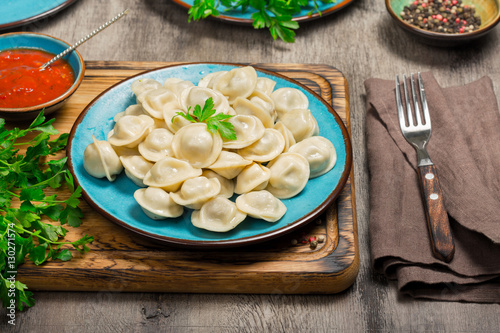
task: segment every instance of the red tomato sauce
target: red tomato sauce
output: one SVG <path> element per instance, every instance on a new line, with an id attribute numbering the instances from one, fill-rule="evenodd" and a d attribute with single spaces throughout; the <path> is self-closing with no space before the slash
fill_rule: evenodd
<path id="1" fill-rule="evenodd" d="M 34 106 L 48 102 L 60 96 L 70 88 L 74 81 L 74 74 L 70 65 L 65 61 L 61 59 L 53 63 L 42 71 L 38 70 L 40 66 L 52 59 L 55 55 L 44 51 L 33 49 L 12 49 L 0 51 L 0 108 L 17 108 Z"/>

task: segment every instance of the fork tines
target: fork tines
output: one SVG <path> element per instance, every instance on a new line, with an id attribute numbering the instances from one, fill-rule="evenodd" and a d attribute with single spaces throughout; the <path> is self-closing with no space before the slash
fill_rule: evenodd
<path id="1" fill-rule="evenodd" d="M 418 101 L 418 97 L 416 92 L 413 72 L 410 75 L 410 79 L 413 103 L 415 112 L 415 116 L 413 116 L 410 99 L 408 94 L 407 79 L 406 75 L 403 75 L 403 86 L 406 109 L 406 121 L 401 97 L 400 86 L 401 86 L 398 75 L 396 75 L 396 100 L 398 109 L 398 113 L 401 129 L 406 128 L 416 127 L 419 129 L 426 129 L 431 127 L 430 117 L 424 88 L 420 72 L 417 72 L 418 79 L 420 98 L 422 106 L 423 116 L 423 122 Z"/>

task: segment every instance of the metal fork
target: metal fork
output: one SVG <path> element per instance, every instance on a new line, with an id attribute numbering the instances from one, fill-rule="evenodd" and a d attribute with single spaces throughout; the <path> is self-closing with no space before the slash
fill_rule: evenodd
<path id="1" fill-rule="evenodd" d="M 407 84 L 407 77 L 403 74 L 403 85 L 407 116 L 405 120 L 405 112 L 401 96 L 399 77 L 396 75 L 396 101 L 398 110 L 399 122 L 402 133 L 406 140 L 416 149 L 418 164 L 418 172 L 421 191 L 424 203 L 428 229 L 430 236 L 432 251 L 435 257 L 443 261 L 448 262 L 452 260 L 455 250 L 454 243 L 450 228 L 448 217 L 444 206 L 442 193 L 435 167 L 432 162 L 426 149 L 426 146 L 431 136 L 431 121 L 424 88 L 420 73 L 418 73 L 418 80 L 423 119 L 422 119 L 415 87 L 414 77 L 412 72 L 410 79 L 414 112 L 412 110 Z"/>

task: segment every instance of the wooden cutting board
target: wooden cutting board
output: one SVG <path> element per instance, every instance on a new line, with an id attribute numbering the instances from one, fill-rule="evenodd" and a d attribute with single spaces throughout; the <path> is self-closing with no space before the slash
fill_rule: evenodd
<path id="1" fill-rule="evenodd" d="M 66 238 L 75 240 L 86 234 L 93 235 L 96 240 L 90 245 L 91 251 L 83 256 L 75 252 L 75 259 L 67 262 L 53 261 L 37 267 L 29 261 L 18 269 L 19 278 L 33 290 L 110 291 L 149 292 L 242 293 L 266 293 L 287 294 L 310 293 L 337 293 L 347 288 L 354 282 L 359 266 L 353 175 L 351 170 L 350 177 L 340 196 L 321 218 L 312 222 L 302 229 L 273 240 L 248 247 L 214 251 L 182 249 L 155 244 L 124 229 L 105 219 L 84 202 L 80 203 L 84 214 L 83 224 L 78 228 L 71 228 Z M 63 108 L 55 113 L 55 127 L 62 132 L 69 132 L 75 120 L 88 103 L 100 93 L 115 83 L 143 71 L 173 64 L 156 62 L 87 62 L 85 78 L 77 91 Z M 344 121 L 350 134 L 350 118 L 346 78 L 337 69 L 324 65 L 278 64 L 251 64 L 258 67 L 277 72 L 295 79 L 309 87 L 329 102 Z M 301 241 L 310 237 L 324 238 L 313 250 L 308 242 Z M 61 192 L 60 197 L 69 195 Z"/>

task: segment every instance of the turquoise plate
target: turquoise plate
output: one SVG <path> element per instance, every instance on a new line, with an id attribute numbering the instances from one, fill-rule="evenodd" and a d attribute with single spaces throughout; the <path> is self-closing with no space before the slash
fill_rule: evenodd
<path id="1" fill-rule="evenodd" d="M 324 3 L 319 0 L 317 2 L 318 9 L 321 11 L 321 16 L 314 7 L 313 1 L 309 1 L 309 6 L 305 7 L 298 13 L 293 15 L 293 21 L 307 21 L 319 18 L 335 12 L 345 7 L 355 0 L 338 0 L 334 3 Z M 250 8 L 244 12 L 240 10 L 233 10 L 225 11 L 221 8 L 226 8 L 221 5 L 219 9 L 220 16 L 213 16 L 213 18 L 233 23 L 251 25 L 254 20 L 250 17 L 256 10 Z M 194 4 L 194 0 L 172 0 L 177 4 L 188 9 Z"/>
<path id="2" fill-rule="evenodd" d="M 96 97 L 79 116 L 71 130 L 67 152 L 69 159 L 69 167 L 77 182 L 83 188 L 83 196 L 90 205 L 108 219 L 136 233 L 165 243 L 195 247 L 226 247 L 246 245 L 276 237 L 306 224 L 316 218 L 337 198 L 348 178 L 352 163 L 352 154 L 350 141 L 346 128 L 337 113 L 322 99 L 308 88 L 293 80 L 275 73 L 256 68 L 259 77 L 267 77 L 277 82 L 275 88 L 290 87 L 299 89 L 306 94 L 310 103 L 309 107 L 319 125 L 319 135 L 326 137 L 334 144 L 337 152 L 337 162 L 333 169 L 324 175 L 310 180 L 303 191 L 298 195 L 290 199 L 282 200 L 288 209 L 282 219 L 274 223 L 248 218 L 233 230 L 225 233 L 216 233 L 194 227 L 190 222 L 191 210 L 186 208 L 183 215 L 178 218 L 156 221 L 147 217 L 132 195 L 139 188 L 124 173 L 120 174 L 114 182 L 90 176 L 83 167 L 83 151 L 92 141 L 92 134 L 99 140 L 105 140 L 108 132 L 114 127 L 113 118 L 115 114 L 124 110 L 129 106 L 137 102 L 130 88 L 133 81 L 140 78 L 151 78 L 163 83 L 166 78 L 175 77 L 191 81 L 196 84 L 204 76 L 213 72 L 232 69 L 240 65 L 215 63 L 193 63 L 188 64 L 170 66 L 145 72 L 127 79 L 113 86 Z"/>
<path id="3" fill-rule="evenodd" d="M 45 0 L 41 1 L 25 0 L 2 0 L 0 3 L 0 30 L 4 29 L 8 29 L 27 24 L 54 14 L 77 1 L 78 0 Z"/>

